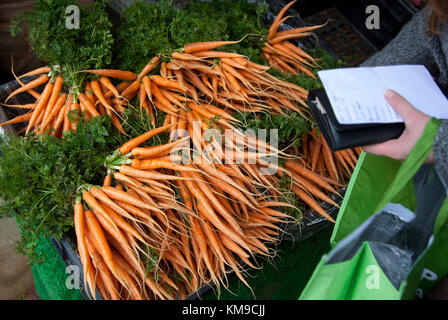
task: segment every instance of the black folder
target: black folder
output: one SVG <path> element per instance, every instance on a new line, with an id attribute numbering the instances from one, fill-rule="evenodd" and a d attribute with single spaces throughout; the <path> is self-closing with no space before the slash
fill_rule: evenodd
<path id="1" fill-rule="evenodd" d="M 380 123 L 358 124 L 342 124 L 338 122 L 326 93 L 324 89 L 314 89 L 309 92 L 308 99 L 308 103 L 311 113 L 318 125 L 331 150 L 334 151 L 373 144 L 397 138 L 401 135 L 405 128 L 404 123 Z"/>

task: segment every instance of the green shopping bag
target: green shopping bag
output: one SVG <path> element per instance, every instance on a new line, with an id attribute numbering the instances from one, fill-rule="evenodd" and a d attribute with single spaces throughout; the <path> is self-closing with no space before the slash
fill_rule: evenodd
<path id="1" fill-rule="evenodd" d="M 333 249 L 322 258 L 299 299 L 409 299 L 421 297 L 444 277 L 448 271 L 448 260 L 445 255 L 448 250 L 448 206 L 447 191 L 431 165 L 422 165 L 432 149 L 433 142 L 441 121 L 433 119 L 426 126 L 424 133 L 404 163 L 387 158 L 362 154 L 350 182 L 335 225 L 331 240 Z"/>

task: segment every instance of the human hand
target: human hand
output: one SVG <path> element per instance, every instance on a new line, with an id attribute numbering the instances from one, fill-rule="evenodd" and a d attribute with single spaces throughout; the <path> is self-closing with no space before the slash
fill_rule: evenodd
<path id="1" fill-rule="evenodd" d="M 376 144 L 363 147 L 363 150 L 368 153 L 383 156 L 402 161 L 405 160 L 421 136 L 424 130 L 426 125 L 431 118 L 413 107 L 407 100 L 393 90 L 387 90 L 385 93 L 385 97 L 387 101 L 402 118 L 405 124 L 405 130 L 399 138 Z M 434 156 L 432 150 L 431 153 L 426 160 L 425 163 L 434 163 Z"/>

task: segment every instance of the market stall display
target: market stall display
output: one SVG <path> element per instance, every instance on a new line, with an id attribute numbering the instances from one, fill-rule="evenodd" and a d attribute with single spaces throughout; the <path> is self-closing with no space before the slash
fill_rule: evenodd
<path id="1" fill-rule="evenodd" d="M 237 4 L 254 12 L 246 25 L 239 26 L 238 32 L 221 35 L 198 33 L 167 40 L 156 33 L 149 40 L 161 46 L 141 52 L 130 47 L 115 56 L 115 65 L 106 50 L 113 51 L 110 29 L 105 38 L 85 39 L 86 56 L 79 61 L 61 61 L 61 52 L 49 50 L 44 40 L 36 49 L 49 64 L 27 75 L 35 77 L 24 83 L 17 77 L 19 85 L 6 99 L 30 94 L 36 99 L 30 104 L 12 105 L 32 110 L 7 123 L 24 122 L 26 138 L 10 138 L 2 148 L 3 155 L 0 165 L 9 167 L 0 175 L 0 190 L 11 188 L 7 180 L 15 181 L 2 210 L 12 209 L 31 243 L 44 234 L 59 237 L 75 230 L 78 253 L 83 266 L 84 281 L 94 298 L 97 288 L 103 299 L 184 299 L 205 285 L 226 286 L 228 273 L 232 272 L 244 282 L 243 267 L 255 267 L 252 257 L 271 256 L 276 252 L 271 246 L 280 240 L 285 226 L 301 219 L 301 212 L 308 207 L 329 221 L 335 221 L 320 205 L 320 200 L 337 207 L 340 190 L 348 181 L 359 154 L 358 149 L 332 153 L 314 126 L 305 102 L 308 89 L 318 85 L 314 73 L 324 61 L 287 42 L 291 35 L 308 36 L 307 32 L 319 26 L 283 33 L 277 29 L 287 6 L 269 28 L 260 29 L 258 35 L 249 35 L 259 26 L 262 10 L 244 1 L 221 1 L 222 6 Z M 218 4 L 194 3 L 184 11 L 172 9 L 170 1 L 153 4 L 136 3 L 123 16 L 137 15 L 144 10 L 159 10 L 170 23 L 160 22 L 162 29 L 169 25 L 172 38 L 178 21 L 193 9 L 197 15 L 212 11 Z M 280 122 L 279 147 L 242 133 L 247 129 L 272 129 L 264 124 Z M 135 42 L 138 46 L 142 34 L 135 32 L 140 20 L 128 20 L 118 32 L 117 43 Z M 294 54 L 294 70 L 284 66 L 274 71 L 267 64 L 285 60 L 285 51 Z M 19 188 L 33 180 L 34 196 L 26 201 L 16 201 L 23 196 Z M 70 1 L 59 0 L 49 9 L 47 1 L 38 1 L 40 10 L 59 10 Z M 30 14 L 28 18 L 35 41 L 42 30 Z M 65 47 L 71 48 L 78 39 L 64 38 Z M 213 132 L 225 140 L 225 154 L 217 136 L 208 132 Z M 274 175 L 259 174 L 263 169 L 274 169 Z M 99 21 L 105 29 L 111 27 L 105 17 Z M 237 163 L 226 163 L 228 152 Z M 96 2 L 95 7 L 101 12 L 104 2 Z M 236 10 L 227 17 L 232 20 L 240 13 Z M 15 177 L 20 170 L 28 171 L 21 178 Z M 122 36 L 133 29 L 136 39 L 129 33 L 127 39 Z M 92 20 L 86 25 L 94 28 L 97 22 Z M 24 247 L 32 255 L 33 245 Z M 28 154 L 28 163 L 19 159 Z M 175 147 L 181 154 L 172 155 Z M 272 61 L 264 61 L 274 53 Z M 48 161 L 44 167 L 39 161 Z"/>

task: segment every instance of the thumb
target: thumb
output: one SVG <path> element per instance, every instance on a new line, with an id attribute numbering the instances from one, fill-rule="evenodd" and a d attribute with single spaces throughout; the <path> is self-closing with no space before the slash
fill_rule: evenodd
<path id="1" fill-rule="evenodd" d="M 405 123 L 412 121 L 413 118 L 422 114 L 419 110 L 415 109 L 408 101 L 399 94 L 393 90 L 389 89 L 385 91 L 384 97 L 389 104 L 401 117 Z"/>

